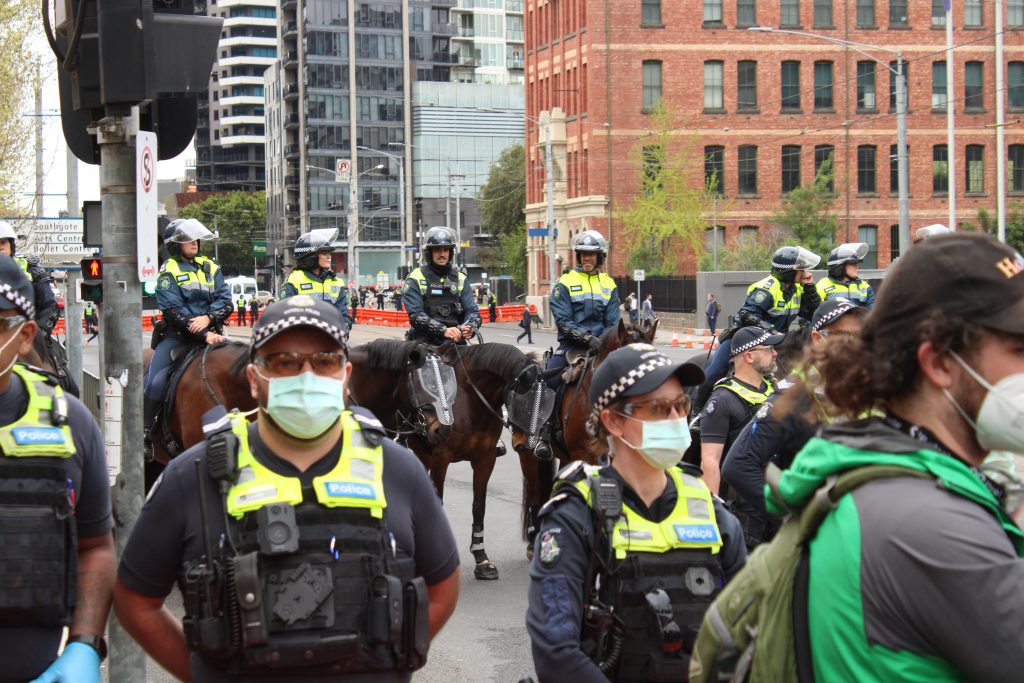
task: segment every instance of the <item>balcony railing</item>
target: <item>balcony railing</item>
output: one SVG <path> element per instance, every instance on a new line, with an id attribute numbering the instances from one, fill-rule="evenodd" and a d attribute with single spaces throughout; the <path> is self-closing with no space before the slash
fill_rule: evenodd
<path id="1" fill-rule="evenodd" d="M 506 68 L 511 69 L 524 69 L 524 61 L 521 57 L 519 58 L 507 58 L 506 63 Z"/>

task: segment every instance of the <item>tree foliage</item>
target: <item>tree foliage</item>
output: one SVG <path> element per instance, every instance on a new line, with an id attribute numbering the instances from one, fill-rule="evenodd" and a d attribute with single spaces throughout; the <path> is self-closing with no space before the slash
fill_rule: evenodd
<path id="1" fill-rule="evenodd" d="M 32 139 L 32 120 L 24 115 L 31 107 L 32 94 L 36 76 L 30 45 L 38 23 L 39 3 L 26 0 L 4 0 L 0 5 L 0 98 L 0 169 L 0 216 L 17 216 L 27 214 L 29 207 L 24 199 L 18 195 L 29 176 L 32 146 L 25 142 Z"/>
<path id="2" fill-rule="evenodd" d="M 521 288 L 526 289 L 527 262 L 525 246 L 527 237 L 525 223 L 523 223 L 509 231 L 498 236 L 502 261 L 501 266 L 503 273 L 512 277 L 515 284 Z"/>
<path id="3" fill-rule="evenodd" d="M 625 210 L 617 212 L 629 250 L 627 269 L 642 268 L 655 277 L 677 274 L 680 254 L 686 251 L 694 253 L 701 249 L 711 195 L 703 180 L 703 164 L 695 136 L 681 139 L 672 132 L 681 127 L 672 109 L 662 101 L 652 113 L 654 129 L 633 151 L 633 163 L 640 178 L 640 189 Z"/>
<path id="4" fill-rule="evenodd" d="M 483 227 L 491 234 L 504 235 L 525 224 L 526 191 L 525 186 L 525 151 L 523 145 L 515 145 L 504 149 L 497 162 L 491 165 L 487 182 L 478 190 L 478 198 L 481 202 Z"/>
<path id="5" fill-rule="evenodd" d="M 1024 253 L 1024 205 L 1020 202 L 1015 202 L 1008 205 L 1006 209 L 1006 243 L 1021 253 Z M 977 213 L 978 225 L 968 222 L 960 222 L 959 230 L 969 231 L 978 230 L 994 236 L 998 235 L 998 223 L 996 217 L 985 208 L 980 208 Z"/>
<path id="6" fill-rule="evenodd" d="M 796 188 L 782 197 L 782 208 L 771 216 L 770 221 L 794 238 L 798 244 L 818 254 L 825 260 L 833 247 L 835 235 L 838 228 L 838 220 L 832 210 L 836 197 L 834 190 L 834 172 L 832 159 L 830 156 L 820 167 L 812 183 Z"/>
<path id="7" fill-rule="evenodd" d="M 775 245 L 756 239 L 740 239 L 736 248 L 732 249 L 720 248 L 718 256 L 718 271 L 764 271 L 770 268 L 771 258 Z M 699 262 L 699 271 L 714 271 L 714 259 L 712 251 L 707 251 L 702 256 Z"/>
<path id="8" fill-rule="evenodd" d="M 183 207 L 179 213 L 181 218 L 194 218 L 200 221 L 212 232 L 216 230 L 220 236 L 217 247 L 219 264 L 227 276 L 251 273 L 253 268 L 253 241 L 266 241 L 266 225 L 265 192 L 235 192 L 213 195 L 203 201 Z M 212 257 L 214 253 L 213 245 L 206 244 L 201 247 L 203 255 Z"/>

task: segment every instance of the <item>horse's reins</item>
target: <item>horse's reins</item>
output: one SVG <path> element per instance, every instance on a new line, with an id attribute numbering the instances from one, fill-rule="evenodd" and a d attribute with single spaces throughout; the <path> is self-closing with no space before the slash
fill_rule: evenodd
<path id="1" fill-rule="evenodd" d="M 211 347 L 208 343 L 204 348 L 202 355 L 200 369 L 202 383 L 208 395 L 216 406 L 222 405 L 209 382 L 206 371 L 206 363 L 208 354 L 211 348 Z"/>

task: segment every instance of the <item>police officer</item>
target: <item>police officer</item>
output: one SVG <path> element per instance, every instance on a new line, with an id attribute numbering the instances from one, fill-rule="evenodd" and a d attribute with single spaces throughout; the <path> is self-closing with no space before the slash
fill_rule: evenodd
<path id="1" fill-rule="evenodd" d="M 717 495 L 720 490 L 720 470 L 722 458 L 745 425 L 774 391 L 771 377 L 776 370 L 776 352 L 774 348 L 785 337 L 759 327 L 750 326 L 740 329 L 732 338 L 732 351 L 733 373 L 717 383 L 699 418 L 701 441 L 701 469 L 708 486 Z"/>
<path id="2" fill-rule="evenodd" d="M 64 393 L 53 381 L 17 363 L 20 354 L 30 351 L 36 330 L 33 288 L 24 271 L 10 257 L 0 254 L 0 426 L 0 528 L 3 540 L 0 548 L 0 682 L 100 683 L 100 663 L 107 650 L 103 637 L 115 571 L 115 556 L 108 480 L 102 436 L 94 418 L 78 400 Z M 62 654 L 58 655 L 65 625 L 70 634 Z"/>
<path id="3" fill-rule="evenodd" d="M 436 346 L 448 340 L 458 343 L 466 342 L 474 336 L 482 323 L 472 290 L 466 283 L 466 275 L 456 270 L 454 261 L 457 250 L 454 234 L 447 227 L 432 227 L 427 232 L 423 249 L 423 265 L 410 273 L 406 279 L 403 291 L 403 303 L 413 329 L 406 336 Z"/>
<path id="4" fill-rule="evenodd" d="M 607 256 L 607 243 L 599 231 L 587 230 L 574 237 L 573 245 L 576 259 L 575 267 L 561 276 L 552 289 L 550 296 L 550 307 L 557 329 L 558 348 L 545 366 L 550 370 L 567 367 L 566 352 L 573 347 L 596 353 L 600 346 L 600 338 L 605 331 L 617 325 L 622 317 L 616 285 L 613 279 L 600 270 Z M 554 389 L 561 380 L 557 372 L 550 381 Z"/>
<path id="5" fill-rule="evenodd" d="M 214 239 L 213 234 L 197 219 L 178 219 L 170 223 L 165 230 L 164 241 L 170 256 L 163 264 L 158 279 L 156 299 L 163 316 L 160 337 L 147 372 L 145 386 L 147 425 L 152 423 L 152 413 L 163 396 L 173 349 L 186 344 L 215 344 L 226 340 L 222 333 L 224 321 L 229 317 L 233 309 L 230 291 L 217 264 L 211 259 L 199 254 L 201 240 Z"/>
<path id="6" fill-rule="evenodd" d="M 8 222 L 0 221 L 0 253 L 14 258 L 15 262 L 26 274 L 32 286 L 36 304 L 36 312 L 35 321 L 38 327 L 48 337 L 59 319 L 60 311 L 51 287 L 52 279 L 48 271 L 40 266 L 36 257 L 30 258 L 16 253 L 16 244 L 17 236 L 13 228 Z"/>
<path id="7" fill-rule="evenodd" d="M 874 304 L 875 296 L 873 289 L 869 283 L 859 277 L 859 266 L 869 249 L 867 243 L 844 243 L 832 250 L 827 258 L 828 274 L 816 283 L 816 290 L 822 302 L 838 297 L 848 299 L 857 305 L 870 310 Z"/>
<path id="8" fill-rule="evenodd" d="M 689 402 L 683 387 L 701 382 L 704 373 L 693 363 L 675 363 L 648 344 L 631 344 L 611 352 L 595 372 L 590 389 L 596 432 L 609 440 L 611 465 L 599 469 L 574 462 L 560 473 L 550 502 L 540 511 L 526 618 L 536 670 L 541 681 L 572 681 L 576 683 L 686 680 L 690 651 L 706 607 L 747 558 L 739 523 L 710 492 L 695 469 L 677 467 L 689 436 L 686 420 Z"/>
<path id="9" fill-rule="evenodd" d="M 839 416 L 825 394 L 824 385 L 817 370 L 816 359 L 822 355 L 827 344 L 843 345 L 859 333 L 868 311 L 844 298 L 835 298 L 822 303 L 815 312 L 812 322 L 810 362 L 794 370 L 793 376 L 778 383 L 777 390 L 756 412 L 754 418 L 726 450 L 727 456 L 722 467 L 722 478 L 737 495 L 731 507 L 743 524 L 744 534 L 749 547 L 771 539 L 779 525 L 779 520 L 767 514 L 764 500 L 765 468 L 772 461 L 781 469 L 786 469 L 799 451 L 823 424 L 831 423 Z M 799 390 L 789 391 L 798 382 Z"/>
<path id="10" fill-rule="evenodd" d="M 285 680 L 294 683 L 321 681 L 407 681 L 423 663 L 429 643 L 454 611 L 459 585 L 459 555 L 450 526 L 424 468 L 411 452 L 386 439 L 383 427 L 367 410 L 344 407 L 345 384 L 350 372 L 340 312 L 330 303 L 301 294 L 270 305 L 254 327 L 247 378 L 260 410 L 254 424 L 216 408 L 204 418 L 206 439 L 172 461 L 152 490 L 123 553 L 114 603 L 120 621 L 154 659 L 180 679 L 201 682 Z M 163 605 L 176 583 L 183 589 L 185 616 L 182 624 Z"/>
<path id="11" fill-rule="evenodd" d="M 348 290 L 343 279 L 339 278 L 330 267 L 331 263 L 332 245 L 338 236 L 338 229 L 315 229 L 299 236 L 294 247 L 296 267 L 290 274 L 284 285 L 283 294 L 285 298 L 299 294 L 310 294 L 315 298 L 324 300 L 336 307 L 342 315 L 347 335 L 351 327 L 351 315 L 348 303 Z"/>
<path id="12" fill-rule="evenodd" d="M 710 363 L 705 369 L 706 379 L 699 391 L 694 409 L 701 410 L 715 383 L 726 375 L 731 357 L 732 336 L 740 328 L 746 326 L 756 326 L 786 334 L 792 321 L 798 317 L 809 322 L 821 300 L 814 287 L 807 286 L 813 284 L 813 276 L 807 271 L 819 265 L 820 257 L 804 248 L 795 246 L 784 246 L 773 253 L 771 275 L 749 285 L 744 303 L 732 320 L 732 325 L 720 335 L 718 348 Z"/>

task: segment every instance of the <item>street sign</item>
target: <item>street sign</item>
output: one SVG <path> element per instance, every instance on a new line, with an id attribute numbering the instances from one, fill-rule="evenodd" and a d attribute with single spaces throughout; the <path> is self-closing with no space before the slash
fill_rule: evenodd
<path id="1" fill-rule="evenodd" d="M 379 271 L 376 276 L 376 287 L 383 289 L 387 289 L 389 286 L 389 278 L 388 274 L 383 271 Z"/>
<path id="2" fill-rule="evenodd" d="M 255 241 L 253 244 L 253 257 L 266 256 L 267 254 L 267 241 Z"/>
<path id="3" fill-rule="evenodd" d="M 642 269 L 635 269 L 633 272 L 633 277 L 634 281 L 639 282 L 645 281 L 645 271 Z"/>
<path id="4" fill-rule="evenodd" d="M 108 474 L 112 487 L 121 470 L 123 398 L 124 386 L 118 378 L 107 377 L 105 386 L 104 395 L 103 425 L 104 445 Z"/>
<path id="5" fill-rule="evenodd" d="M 138 277 L 141 282 L 153 281 L 157 279 L 158 270 L 157 221 L 157 133 L 138 131 L 136 138 L 136 237 Z"/>
<path id="6" fill-rule="evenodd" d="M 337 182 L 342 183 L 349 183 L 351 180 L 351 163 L 350 159 L 337 158 L 336 161 L 336 167 L 335 169 Z"/>

